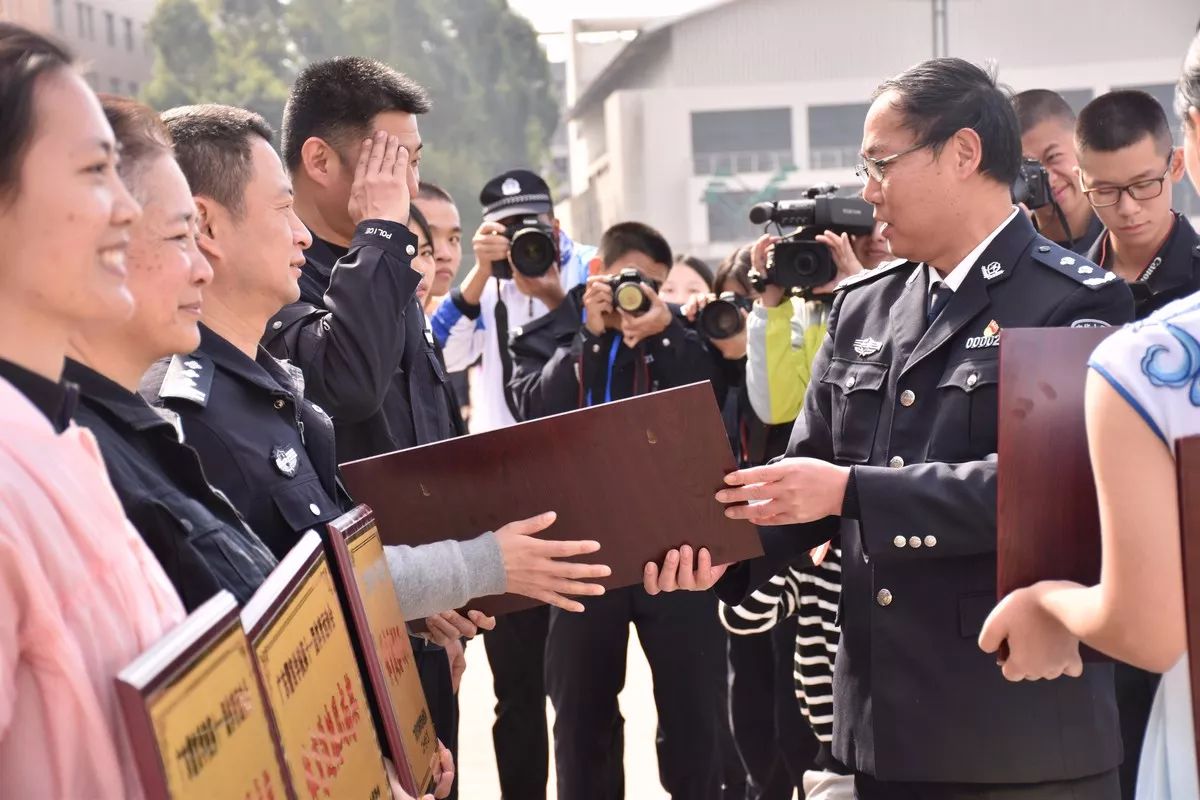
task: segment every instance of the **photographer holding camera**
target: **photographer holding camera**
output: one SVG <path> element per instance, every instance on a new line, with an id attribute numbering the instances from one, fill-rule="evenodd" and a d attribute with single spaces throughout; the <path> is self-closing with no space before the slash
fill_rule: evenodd
<path id="1" fill-rule="evenodd" d="M 1039 198 L 1024 197 L 1016 199 L 1030 209 L 1039 232 L 1056 243 L 1081 255 L 1086 255 L 1103 230 L 1103 225 L 1080 190 L 1076 175 L 1078 165 L 1074 139 L 1076 115 L 1064 98 L 1056 92 L 1044 89 L 1033 89 L 1016 94 L 1011 100 L 1019 122 L 1024 165 L 1036 162 L 1045 169 L 1044 192 L 1038 192 Z"/>
<path id="2" fill-rule="evenodd" d="M 637 586 L 610 591 L 576 620 L 551 611 L 545 650 L 545 680 L 556 713 L 555 742 L 559 799 L 623 797 L 623 724 L 616 699 L 623 685 L 630 622 L 635 624 L 654 677 L 659 724 L 658 749 L 661 781 L 672 797 L 714 800 L 718 795 L 718 717 L 712 695 L 724 675 L 723 642 L 714 596 L 688 593 L 650 597 Z M 523 419 L 532 419 L 704 380 L 723 381 L 702 337 L 656 294 L 668 274 L 673 260 L 670 246 L 656 230 L 635 221 L 609 227 L 602 237 L 588 282 L 569 291 L 554 311 L 523 326 L 511 343 L 515 371 L 509 389 Z M 606 454 L 581 452 L 579 458 L 604 458 Z"/>

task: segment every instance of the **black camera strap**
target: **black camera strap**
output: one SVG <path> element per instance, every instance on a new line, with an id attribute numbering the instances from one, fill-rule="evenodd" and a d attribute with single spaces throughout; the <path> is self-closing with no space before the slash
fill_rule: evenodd
<path id="1" fill-rule="evenodd" d="M 508 387 L 513 371 L 512 357 L 509 348 L 509 335 L 508 312 L 507 306 L 502 296 L 502 283 L 500 278 L 495 278 L 496 284 L 497 299 L 494 309 L 494 320 L 496 328 L 498 347 L 502 373 L 502 392 L 507 406 L 514 420 L 521 421 L 520 415 Z"/>

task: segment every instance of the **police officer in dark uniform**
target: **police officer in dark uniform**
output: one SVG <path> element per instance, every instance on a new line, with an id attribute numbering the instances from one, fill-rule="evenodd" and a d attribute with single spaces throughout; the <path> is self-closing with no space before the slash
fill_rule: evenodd
<path id="1" fill-rule="evenodd" d="M 1002 328 L 1122 324 L 1132 317 L 1132 298 L 1123 283 L 1089 262 L 1037 235 L 1027 218 L 1011 206 L 1009 189 L 1021 156 L 1016 118 L 1005 96 L 986 72 L 960 59 L 934 59 L 883 83 L 865 121 L 861 179 L 895 253 L 909 257 L 847 281 L 835 299 L 825 340 L 784 461 L 734 474 L 720 502 L 765 501 L 727 509 L 727 514 L 760 523 L 766 557 L 728 570 L 717 587 L 724 600 L 738 602 L 787 563 L 804 563 L 808 549 L 836 536 L 842 546 L 841 640 L 834 676 L 834 756 L 853 770 L 859 798 L 1117 798 L 1121 749 L 1110 666 L 1088 666 L 1080 679 L 1012 685 L 975 641 L 996 596 L 996 488 L 998 345 Z M 647 589 L 670 588 L 676 580 L 676 554 L 662 567 L 648 566 Z M 698 588 L 709 585 L 722 569 L 704 570 Z M 695 585 L 689 564 L 684 564 L 685 586 Z"/>
<path id="2" fill-rule="evenodd" d="M 172 412 L 152 408 L 143 398 L 87 366 L 68 358 L 63 375 L 80 388 L 80 404 L 74 420 L 93 432 L 98 442 L 112 482 L 127 516 L 156 556 L 190 612 L 223 588 L 230 591 L 240 603 L 245 603 L 276 566 L 277 560 L 248 526 L 224 494 L 210 486 L 196 451 L 182 440 L 182 428 Z"/>

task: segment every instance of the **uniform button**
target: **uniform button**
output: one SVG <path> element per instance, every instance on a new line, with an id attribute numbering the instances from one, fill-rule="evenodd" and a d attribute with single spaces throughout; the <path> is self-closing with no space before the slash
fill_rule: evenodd
<path id="1" fill-rule="evenodd" d="M 669 338 L 664 338 L 662 341 L 662 346 L 664 347 L 668 347 L 670 346 L 670 342 Z"/>
<path id="2" fill-rule="evenodd" d="M 324 415 L 325 412 L 323 410 L 320 406 L 314 403 L 312 406 L 313 410 L 320 414 Z"/>
<path id="3" fill-rule="evenodd" d="M 410 257 L 416 255 L 416 248 L 410 244 L 405 247 L 406 252 Z"/>
<path id="4" fill-rule="evenodd" d="M 895 456 L 890 459 L 888 463 L 889 467 L 897 469 L 905 466 L 904 459 L 898 456 Z"/>
<path id="5" fill-rule="evenodd" d="M 1047 245 L 1043 245 L 1038 247 L 1038 251 L 1042 253 L 1046 253 L 1050 251 L 1051 248 Z"/>
<path id="6" fill-rule="evenodd" d="M 272 323 L 272 328 L 273 330 L 277 330 L 281 329 L 282 325 L 282 321 L 276 321 Z"/>
<path id="7" fill-rule="evenodd" d="M 966 383 L 968 387 L 974 387 L 978 382 L 978 373 L 971 373 L 967 378 Z"/>
<path id="8" fill-rule="evenodd" d="M 321 513 L 318 504 L 313 503 L 308 506 L 310 511 L 315 517 Z"/>
<path id="9" fill-rule="evenodd" d="M 913 548 L 918 548 L 922 546 L 922 541 L 920 537 L 916 536 L 912 536 L 909 540 L 909 545 Z"/>
<path id="10" fill-rule="evenodd" d="M 899 400 L 902 406 L 909 407 L 915 403 L 916 397 L 915 393 L 910 390 L 906 390 L 901 393 Z"/>
<path id="11" fill-rule="evenodd" d="M 932 547 L 936 546 L 937 542 L 937 538 L 932 535 L 927 535 L 924 540 L 924 544 L 928 547 Z"/>
<path id="12" fill-rule="evenodd" d="M 593 344 L 592 347 L 592 352 L 597 354 L 600 350 L 600 345 L 598 344 Z"/>
<path id="13" fill-rule="evenodd" d="M 282 399 L 276 399 L 274 402 L 274 408 L 278 410 L 283 409 L 285 405 L 285 401 Z"/>
<path id="14" fill-rule="evenodd" d="M 904 548 L 907 543 L 906 539 L 901 535 L 897 535 L 893 541 L 895 547 L 900 548 Z"/>
<path id="15" fill-rule="evenodd" d="M 878 591 L 876 599 L 879 605 L 883 607 L 889 606 L 893 600 L 893 596 L 889 589 L 884 588 Z"/>
<path id="16" fill-rule="evenodd" d="M 846 386 L 847 389 L 851 389 L 855 386 L 856 382 L 856 378 L 853 376 L 851 376 L 847 379 Z"/>

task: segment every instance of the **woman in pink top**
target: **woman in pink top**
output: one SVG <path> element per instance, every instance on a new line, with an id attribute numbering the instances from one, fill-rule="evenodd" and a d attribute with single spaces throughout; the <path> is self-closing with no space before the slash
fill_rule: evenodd
<path id="1" fill-rule="evenodd" d="M 116 175 L 114 136 L 95 97 L 71 66 L 71 56 L 57 45 L 16 25 L 0 23 L 0 530 L 0 796 L 16 798 L 140 798 L 141 794 L 112 688 L 114 674 L 182 618 L 182 607 L 159 567 L 125 519 L 91 434 L 69 423 L 73 393 L 60 380 L 68 337 L 81 323 L 128 317 L 133 304 L 125 285 L 124 253 L 128 228 L 141 212 Z"/>

